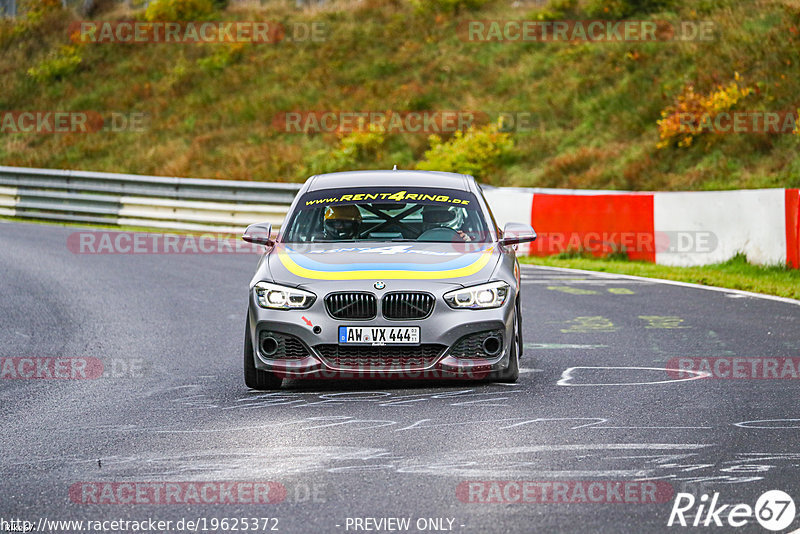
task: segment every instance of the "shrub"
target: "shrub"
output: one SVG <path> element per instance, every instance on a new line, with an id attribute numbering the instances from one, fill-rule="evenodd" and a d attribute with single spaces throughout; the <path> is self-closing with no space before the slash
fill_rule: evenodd
<path id="1" fill-rule="evenodd" d="M 585 7 L 585 12 L 590 18 L 613 19 L 620 19 L 628 17 L 635 14 L 643 14 L 655 12 L 671 7 L 673 0 L 590 0 Z"/>
<path id="2" fill-rule="evenodd" d="M 25 14 L 14 19 L 6 19 L 0 18 L 2 25 L 0 28 L 0 44 L 4 45 L 8 43 L 12 38 L 30 33 L 48 27 L 48 23 L 59 22 L 63 21 L 61 0 L 28 0 L 18 2 L 19 12 Z"/>
<path id="3" fill-rule="evenodd" d="M 185 55 L 180 54 L 171 68 L 166 69 L 165 74 L 159 81 L 160 86 L 176 95 L 182 94 L 191 84 L 193 72 L 191 68 L 191 63 L 186 59 Z"/>
<path id="4" fill-rule="evenodd" d="M 72 45 L 64 45 L 50 54 L 37 65 L 28 69 L 27 74 L 39 83 L 44 83 L 61 79 L 77 70 L 82 61 L 79 47 Z"/>
<path id="5" fill-rule="evenodd" d="M 425 160 L 417 163 L 417 169 L 426 170 L 433 170 L 462 173 L 485 178 L 511 156 L 514 146 L 510 133 L 500 132 L 500 122 L 479 128 L 471 127 L 465 132 L 457 131 L 451 139 L 445 142 L 436 134 L 429 137 L 430 149 L 425 152 Z"/>
<path id="6" fill-rule="evenodd" d="M 43 15 L 48 13 L 62 10 L 62 5 L 61 0 L 24 0 L 19 2 L 21 10 L 25 12 L 25 16 L 29 18 L 41 17 Z"/>
<path id="7" fill-rule="evenodd" d="M 381 158 L 381 154 L 386 142 L 386 135 L 383 129 L 372 123 L 366 131 L 357 131 L 339 135 L 339 147 L 332 151 L 325 150 L 314 153 L 307 162 L 307 168 L 308 174 L 315 174 L 353 169 L 364 163 L 376 161 Z"/>
<path id="8" fill-rule="evenodd" d="M 685 86 L 673 105 L 669 106 L 661 113 L 662 119 L 657 121 L 660 140 L 656 148 L 663 148 L 676 144 L 680 147 L 687 147 L 691 146 L 695 138 L 709 129 L 703 126 L 713 120 L 720 113 L 732 109 L 738 102 L 752 93 L 752 89 L 747 87 L 739 87 L 739 73 L 735 73 L 735 80 L 726 86 L 718 85 L 716 90 L 707 95 L 697 94 L 692 85 Z"/>
<path id="9" fill-rule="evenodd" d="M 148 5 L 145 14 L 145 20 L 150 21 L 185 21 L 202 19 L 210 14 L 214 11 L 214 5 L 212 0 L 155 0 Z"/>
<path id="10" fill-rule="evenodd" d="M 797 121 L 795 127 L 794 133 L 799 136 L 800 136 L 800 108 L 798 108 L 796 117 Z"/>
<path id="11" fill-rule="evenodd" d="M 421 14 L 451 12 L 456 14 L 462 9 L 472 10 L 483 6 L 489 0 L 411 0 L 411 3 L 417 13 Z"/>
<path id="12" fill-rule="evenodd" d="M 226 67 L 238 61 L 242 57 L 245 43 L 233 43 L 231 44 L 222 44 L 216 45 L 215 49 L 210 55 L 198 59 L 197 63 L 200 68 L 208 73 L 212 73 L 222 71 Z"/>
<path id="13" fill-rule="evenodd" d="M 577 8 L 577 0 L 550 0 L 544 8 L 529 15 L 532 19 L 543 21 L 552 21 L 565 19 L 575 15 Z"/>

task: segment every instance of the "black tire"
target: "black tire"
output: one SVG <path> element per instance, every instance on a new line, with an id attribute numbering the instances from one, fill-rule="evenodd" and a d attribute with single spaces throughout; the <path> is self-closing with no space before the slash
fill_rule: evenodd
<path id="1" fill-rule="evenodd" d="M 518 330 L 518 343 L 517 347 L 518 353 L 518 359 L 521 360 L 524 354 L 524 350 L 523 329 L 522 325 L 523 319 L 521 312 L 521 304 L 519 300 L 517 300 L 516 305 L 517 320 Z"/>
<path id="2" fill-rule="evenodd" d="M 282 379 L 272 373 L 266 371 L 260 370 L 255 367 L 254 354 L 249 323 L 249 315 L 245 330 L 244 353 L 244 380 L 247 387 L 258 390 L 272 390 L 279 389 L 282 383 Z"/>
<path id="3" fill-rule="evenodd" d="M 490 380 L 492 381 L 506 383 L 516 383 L 519 377 L 519 358 L 521 342 L 521 328 L 519 325 L 519 306 L 516 304 L 514 312 L 514 339 L 512 340 L 509 365 L 506 369 L 494 373 Z"/>

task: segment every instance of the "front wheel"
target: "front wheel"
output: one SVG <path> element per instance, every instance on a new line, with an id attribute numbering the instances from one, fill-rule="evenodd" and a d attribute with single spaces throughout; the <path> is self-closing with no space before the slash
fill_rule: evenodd
<path id="1" fill-rule="evenodd" d="M 519 317 L 519 305 L 516 305 L 514 311 L 513 337 L 510 350 L 508 367 L 504 370 L 498 371 L 490 378 L 493 381 L 507 383 L 515 383 L 519 377 L 519 360 L 521 337 L 521 331 Z"/>
<path id="2" fill-rule="evenodd" d="M 258 369 L 255 367 L 253 346 L 252 342 L 248 316 L 245 332 L 244 351 L 244 380 L 247 387 L 258 390 L 270 390 L 279 389 L 282 383 L 282 379 L 274 374 L 269 372 Z"/>

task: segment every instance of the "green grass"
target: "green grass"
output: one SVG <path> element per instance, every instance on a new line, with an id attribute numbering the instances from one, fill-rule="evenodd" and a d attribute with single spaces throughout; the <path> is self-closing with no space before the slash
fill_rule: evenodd
<path id="1" fill-rule="evenodd" d="M 699 267 L 675 267 L 638 262 L 597 258 L 557 256 L 546 257 L 520 257 L 522 263 L 624 274 L 686 282 L 754 292 L 796 299 L 800 299 L 800 270 L 794 270 L 779 266 L 761 266 L 750 264 L 743 255 L 738 255 L 727 262 Z"/>
<path id="2" fill-rule="evenodd" d="M 271 124 L 276 113 L 295 110 L 477 110 L 494 116 L 500 112 L 527 113 L 534 119 L 531 131 L 513 131 L 514 154 L 480 180 L 493 185 L 650 190 L 694 190 L 800 186 L 800 135 L 743 134 L 700 137 L 691 147 L 658 149 L 657 119 L 687 83 L 705 95 L 740 74 L 742 85 L 758 89 L 737 106 L 743 110 L 792 110 L 797 108 L 800 12 L 796 0 L 672 2 L 660 12 L 633 15 L 631 19 L 710 20 L 716 25 L 716 39 L 708 42 L 611 43 L 475 43 L 459 39 L 458 24 L 470 19 L 532 19 L 543 10 L 533 3 L 490 0 L 481 8 L 419 14 L 408 1 L 388 0 L 341 3 L 341 7 L 299 10 L 288 0 L 266 2 L 213 14 L 211 19 L 277 21 L 290 29 L 294 23 L 324 23 L 328 32 L 326 41 L 247 45 L 240 53 L 227 54 L 214 44 L 88 44 L 80 47 L 80 66 L 43 84 L 25 74 L 69 42 L 66 27 L 78 15 L 56 12 L 22 32 L 23 22 L 0 21 L 0 69 L 3 79 L 0 110 L 87 110 L 147 113 L 147 128 L 144 133 L 48 134 L 0 134 L 0 163 L 10 165 L 265 181 L 303 181 L 313 159 L 340 146 L 336 134 L 285 134 Z M 382 150 L 367 153 L 349 168 L 413 168 L 429 146 L 425 134 L 390 134 Z M 114 6 L 96 16 L 101 20 L 129 19 L 139 14 Z"/>

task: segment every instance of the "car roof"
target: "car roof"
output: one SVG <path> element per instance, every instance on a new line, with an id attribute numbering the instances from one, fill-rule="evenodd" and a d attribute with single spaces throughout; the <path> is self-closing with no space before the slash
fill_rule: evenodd
<path id="1" fill-rule="evenodd" d="M 313 176 L 307 180 L 308 192 L 326 189 L 346 187 L 373 186 L 433 187 L 456 189 L 464 191 L 472 191 L 470 185 L 474 180 L 473 176 L 446 172 L 406 170 L 372 170 L 368 171 L 355 171 L 331 173 Z"/>

